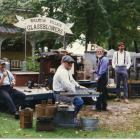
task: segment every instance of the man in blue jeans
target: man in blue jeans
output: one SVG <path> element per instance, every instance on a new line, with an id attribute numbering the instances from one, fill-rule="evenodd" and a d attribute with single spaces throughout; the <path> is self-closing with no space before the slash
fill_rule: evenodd
<path id="1" fill-rule="evenodd" d="M 70 69 L 71 71 L 72 66 L 72 62 L 73 63 L 75 62 L 73 58 L 67 55 L 66 55 L 62 57 L 61 65 L 58 68 L 53 78 L 53 84 L 54 98 L 56 98 L 56 94 L 58 94 L 61 92 L 59 91 L 75 92 L 76 92 L 76 88 L 83 89 L 87 89 L 86 87 L 82 86 L 81 86 L 73 79 Z M 77 117 L 76 116 L 82 107 L 84 103 L 82 99 L 79 97 L 72 98 L 68 97 L 63 98 L 62 100 L 66 102 L 71 102 L 69 101 L 74 102 L 72 103 L 76 106 L 76 110 L 74 116 L 75 117 Z M 76 121 L 76 118 L 74 118 L 75 119 Z"/>
<path id="2" fill-rule="evenodd" d="M 6 72 L 7 74 L 7 76 L 6 74 L 2 84 L 0 84 L 0 98 L 6 101 L 8 108 L 7 112 L 13 115 L 15 115 L 15 119 L 19 119 L 19 114 L 18 109 L 19 111 L 19 106 L 23 103 L 26 97 L 26 95 L 20 91 L 19 91 L 15 89 L 13 89 L 14 84 L 15 86 L 15 81 L 14 77 L 11 72 L 5 69 L 6 67 L 6 62 L 4 61 L 0 61 L 1 67 L 2 65 L 0 72 L 0 78 L 1 80 L 3 76 Z M 13 103 L 12 97 L 11 99 L 11 94 L 14 98 L 15 96 L 15 100 Z"/>

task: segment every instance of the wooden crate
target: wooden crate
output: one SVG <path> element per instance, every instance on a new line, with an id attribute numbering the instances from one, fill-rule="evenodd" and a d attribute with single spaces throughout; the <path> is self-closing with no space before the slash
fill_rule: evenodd
<path id="1" fill-rule="evenodd" d="M 128 98 L 140 98 L 140 83 L 128 83 Z"/>
<path id="2" fill-rule="evenodd" d="M 30 81 L 35 82 L 33 83 L 38 83 L 38 80 L 39 72 L 12 72 L 13 75 L 16 81 L 16 85 L 14 86 L 27 86 L 27 82 Z"/>
<path id="3" fill-rule="evenodd" d="M 48 119 L 44 120 L 46 119 L 42 120 L 36 120 L 36 131 L 44 131 L 48 132 L 49 131 L 53 131 L 54 129 L 54 120 Z"/>

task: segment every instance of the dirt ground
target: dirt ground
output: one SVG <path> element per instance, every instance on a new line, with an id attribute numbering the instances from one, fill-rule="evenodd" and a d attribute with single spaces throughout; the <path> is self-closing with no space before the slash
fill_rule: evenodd
<path id="1" fill-rule="evenodd" d="M 111 130 L 113 132 L 117 129 L 118 129 L 125 132 L 126 131 L 133 129 L 134 130 L 140 130 L 140 98 L 134 99 L 129 99 L 130 103 L 129 104 L 125 104 L 122 96 L 122 102 L 113 102 L 113 98 L 114 100 L 116 96 L 115 95 L 111 95 L 113 96 L 108 98 L 110 99 L 107 99 L 108 106 L 107 107 L 108 111 L 103 111 L 99 112 L 95 111 L 91 111 L 91 108 L 96 106 L 94 105 L 84 105 L 82 109 L 79 113 L 77 117 L 80 120 L 81 117 L 92 118 L 98 118 L 99 120 L 98 127 L 107 128 Z"/>
<path id="2" fill-rule="evenodd" d="M 96 106 L 94 105 L 84 105 L 80 112 L 78 114 L 77 118 L 80 122 L 80 118 L 84 117 L 89 118 L 98 118 L 99 120 L 98 127 L 110 129 L 113 132 L 115 132 L 115 130 L 119 130 L 123 132 L 131 131 L 131 130 L 135 131 L 139 131 L 140 129 L 140 98 L 137 98 L 129 99 L 129 104 L 125 104 L 123 98 L 123 93 L 121 93 L 121 97 L 122 101 L 120 102 L 113 102 L 113 98 L 114 100 L 116 98 L 116 94 L 113 94 L 109 93 L 109 96 L 107 100 L 107 105 L 108 103 L 107 109 L 110 111 L 103 111 L 99 112 L 95 111 L 91 111 L 91 108 Z M 136 78 L 136 74 L 133 72 L 132 71 L 130 77 L 128 77 L 129 82 L 130 81 L 132 80 L 132 81 Z M 110 79 L 111 77 L 112 76 L 110 72 Z M 138 80 L 140 83 L 140 78 Z"/>

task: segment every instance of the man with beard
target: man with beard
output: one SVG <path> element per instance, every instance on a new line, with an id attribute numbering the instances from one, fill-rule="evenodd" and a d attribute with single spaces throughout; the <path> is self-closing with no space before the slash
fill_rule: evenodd
<path id="1" fill-rule="evenodd" d="M 93 111 L 99 111 L 103 110 L 105 111 L 107 110 L 106 106 L 107 107 L 106 99 L 107 91 L 106 87 L 107 83 L 107 73 L 109 65 L 109 61 L 104 55 L 103 49 L 102 47 L 98 47 L 97 50 L 97 55 L 99 60 L 97 70 L 92 70 L 91 69 L 90 74 L 96 73 L 98 75 L 96 79 L 94 80 L 97 81 L 97 91 L 101 93 L 99 97 L 97 98 L 96 107 L 91 109 Z"/>
<path id="2" fill-rule="evenodd" d="M 120 87 L 120 83 L 122 77 L 124 92 L 124 101 L 125 103 L 129 103 L 128 99 L 128 95 L 127 80 L 128 76 L 127 73 L 127 69 L 129 69 L 131 64 L 131 60 L 130 53 L 126 51 L 124 51 L 124 49 L 125 47 L 123 42 L 119 42 L 118 46 L 119 50 L 120 51 L 115 52 L 113 56 L 112 62 L 112 66 L 115 70 L 115 76 L 116 86 L 116 90 L 117 98 L 113 100 L 116 102 L 120 102 L 121 100 Z"/>
<path id="3" fill-rule="evenodd" d="M 87 89 L 86 87 L 82 86 L 81 86 L 74 80 L 70 71 L 72 67 L 72 63 L 74 63 L 75 62 L 73 58 L 67 55 L 66 55 L 62 57 L 61 65 L 58 68 L 53 78 L 53 91 L 54 97 L 57 101 L 57 93 L 58 95 L 61 91 L 72 92 L 76 92 L 76 88 L 83 89 Z M 76 116 L 82 107 L 84 103 L 82 99 L 79 97 L 69 98 L 71 97 L 61 97 L 61 99 L 59 98 L 62 102 L 74 102 L 72 103 L 76 106 L 76 110 L 74 116 L 74 120 L 73 118 L 72 123 L 77 123 Z"/>

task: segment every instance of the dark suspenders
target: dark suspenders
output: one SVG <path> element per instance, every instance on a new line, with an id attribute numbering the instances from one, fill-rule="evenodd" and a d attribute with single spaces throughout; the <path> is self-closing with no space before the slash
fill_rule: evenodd
<path id="1" fill-rule="evenodd" d="M 8 71 L 6 71 L 8 75 L 9 81 L 10 83 L 10 79 Z"/>
<path id="2" fill-rule="evenodd" d="M 126 55 L 126 51 L 124 51 L 124 65 L 125 63 Z M 118 51 L 117 53 L 117 65 L 118 63 Z"/>
<path id="3" fill-rule="evenodd" d="M 124 65 L 125 63 L 126 55 L 126 51 L 124 51 Z"/>

